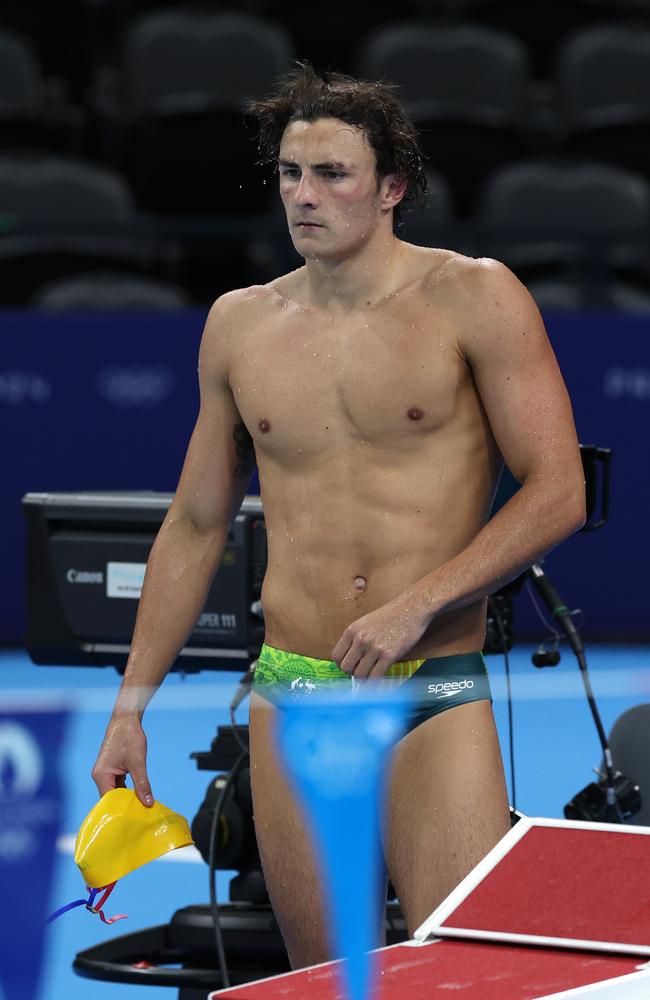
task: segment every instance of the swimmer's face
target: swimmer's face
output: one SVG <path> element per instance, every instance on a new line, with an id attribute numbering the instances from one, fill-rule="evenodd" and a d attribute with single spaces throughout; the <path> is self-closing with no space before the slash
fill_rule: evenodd
<path id="1" fill-rule="evenodd" d="M 376 172 L 376 156 L 363 131 L 336 118 L 323 118 L 313 121 L 298 121 L 290 123 L 285 130 L 281 143 L 279 157 L 280 191 L 295 249 L 305 258 L 342 258 L 354 253 L 379 229 L 383 228 L 387 234 L 392 234 L 392 210 L 403 196 L 405 184 L 392 175 L 379 179 Z"/>

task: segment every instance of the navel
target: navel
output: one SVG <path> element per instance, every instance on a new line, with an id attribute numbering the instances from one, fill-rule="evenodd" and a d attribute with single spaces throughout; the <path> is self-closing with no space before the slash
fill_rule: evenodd
<path id="1" fill-rule="evenodd" d="M 367 585 L 366 579 L 362 576 L 356 576 L 354 583 L 354 588 L 360 592 L 364 591 Z"/>
<path id="2" fill-rule="evenodd" d="M 411 420 L 417 421 L 421 420 L 424 415 L 423 411 L 417 407 L 411 407 L 408 412 L 408 418 Z"/>
<path id="3" fill-rule="evenodd" d="M 258 423 L 258 427 L 261 432 L 265 433 L 269 431 L 271 427 L 270 422 L 266 418 L 262 418 Z"/>

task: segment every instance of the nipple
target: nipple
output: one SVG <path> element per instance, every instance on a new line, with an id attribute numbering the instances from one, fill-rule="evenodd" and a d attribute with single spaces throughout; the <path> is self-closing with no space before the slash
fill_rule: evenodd
<path id="1" fill-rule="evenodd" d="M 265 417 L 258 422 L 258 427 L 261 432 L 264 433 L 268 432 L 270 429 L 270 423 Z"/>
<path id="2" fill-rule="evenodd" d="M 416 407 L 414 407 L 408 410 L 408 418 L 415 421 L 422 419 L 423 415 L 424 415 L 422 410 Z"/>
<path id="3" fill-rule="evenodd" d="M 354 582 L 354 585 L 357 590 L 361 591 L 365 590 L 367 583 L 366 579 L 362 576 L 357 576 Z"/>

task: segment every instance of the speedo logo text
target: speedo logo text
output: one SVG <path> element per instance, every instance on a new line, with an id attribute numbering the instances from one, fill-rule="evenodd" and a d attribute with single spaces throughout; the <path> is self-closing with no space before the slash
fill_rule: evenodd
<path id="1" fill-rule="evenodd" d="M 474 681 L 470 679 L 464 679 L 460 681 L 433 683 L 428 685 L 428 693 L 435 695 L 438 699 L 443 698 L 447 698 L 459 693 L 464 690 L 474 688 Z"/>

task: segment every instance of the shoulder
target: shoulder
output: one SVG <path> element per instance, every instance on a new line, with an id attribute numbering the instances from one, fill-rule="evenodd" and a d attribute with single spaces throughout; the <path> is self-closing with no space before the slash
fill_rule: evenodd
<path id="1" fill-rule="evenodd" d="M 235 328 L 242 323 L 250 324 L 258 320 L 268 321 L 274 312 L 286 307 L 286 300 L 293 298 L 301 283 L 302 268 L 277 278 L 265 284 L 245 287 L 228 291 L 217 298 L 209 312 L 206 327 Z"/>
<path id="2" fill-rule="evenodd" d="M 219 296 L 212 305 L 208 314 L 206 327 L 211 329 L 217 327 L 227 329 L 243 320 L 249 321 L 269 307 L 270 302 L 275 296 L 269 285 L 254 285 L 248 287 L 231 290 Z"/>
<path id="3" fill-rule="evenodd" d="M 221 352 L 234 341 L 241 340 L 241 334 L 254 332 L 255 328 L 268 319 L 274 310 L 281 308 L 281 298 L 271 284 L 257 285 L 231 290 L 219 296 L 212 305 L 208 313 L 203 334 L 203 346 L 219 345 Z"/>
<path id="4" fill-rule="evenodd" d="M 495 259 L 484 257 L 476 258 L 451 250 L 433 249 L 428 251 L 428 260 L 427 279 L 431 287 L 438 287 L 443 280 L 448 284 L 451 291 L 464 297 L 478 297 L 483 304 L 485 296 L 496 296 L 506 294 L 516 297 L 530 298 L 529 293 L 513 272 L 503 263 Z"/>
<path id="5" fill-rule="evenodd" d="M 459 346 L 463 354 L 470 355 L 488 339 L 492 349 L 504 346 L 529 334 L 545 337 L 544 325 L 538 309 L 530 293 L 513 272 L 503 262 L 490 258 L 474 258 L 454 253 L 449 256 L 437 273 L 432 270 L 430 288 L 436 287 L 439 294 L 441 282 L 445 282 L 445 298 L 452 313 Z"/>
<path id="6" fill-rule="evenodd" d="M 488 257 L 474 258 L 456 254 L 450 268 L 454 291 L 466 306 L 476 306 L 480 312 L 480 317 L 489 318 L 497 311 L 502 319 L 515 317 L 523 311 L 532 311 L 538 314 L 537 308 L 529 292 L 515 274 L 502 262 Z"/>
<path id="7" fill-rule="evenodd" d="M 251 286 L 226 292 L 217 298 L 210 308 L 205 323 L 199 351 L 199 370 L 223 382 L 227 380 L 230 367 L 230 361 L 241 340 L 242 333 L 254 330 L 266 310 L 268 314 L 268 294 L 265 290 L 266 286 Z"/>

